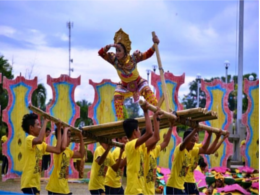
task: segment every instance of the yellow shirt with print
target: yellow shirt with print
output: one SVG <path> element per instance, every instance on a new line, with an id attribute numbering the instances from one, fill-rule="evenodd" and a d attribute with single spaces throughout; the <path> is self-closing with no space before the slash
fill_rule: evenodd
<path id="1" fill-rule="evenodd" d="M 125 194 L 143 194 L 144 178 L 144 157 L 145 143 L 140 146 L 137 148 L 135 148 L 137 138 L 126 143 L 125 148 L 125 152 L 127 160 L 127 182 L 125 190 Z"/>
<path id="2" fill-rule="evenodd" d="M 102 146 L 98 146 L 95 151 L 94 154 L 93 162 L 91 170 L 90 178 L 88 188 L 90 190 L 97 190 L 102 189 L 105 191 L 104 183 L 106 174 L 108 167 L 114 165 L 115 163 L 115 162 L 112 157 L 110 150 L 104 162 L 100 165 L 96 162 L 96 160 L 97 158 L 102 156 L 105 151 L 105 150 Z"/>
<path id="3" fill-rule="evenodd" d="M 160 145 L 156 145 L 156 147 L 148 153 L 146 153 L 146 157 L 144 162 L 146 163 L 144 164 L 145 170 L 145 178 L 144 193 L 142 194 L 155 194 L 155 184 L 156 174 L 157 162 L 156 160 L 159 156 L 161 150 L 161 146 Z"/>
<path id="4" fill-rule="evenodd" d="M 23 155 L 25 156 L 23 170 L 21 178 L 21 189 L 25 188 L 29 188 L 36 187 L 39 191 L 41 190 L 40 183 L 41 172 L 42 160 L 42 156 L 45 152 L 48 145 L 44 142 L 42 142 L 42 144 L 33 145 L 32 143 L 34 138 L 36 138 L 35 136 L 29 135 L 28 135 L 25 140 L 25 145 Z"/>
<path id="5" fill-rule="evenodd" d="M 123 174 L 123 169 L 125 168 L 120 169 L 116 172 L 110 167 L 108 167 L 108 170 L 106 174 L 105 181 L 105 185 L 114 188 L 120 188 L 122 185 L 121 179 Z M 115 162 L 118 160 L 119 160 L 120 152 L 120 148 L 118 147 L 116 147 L 112 153 L 112 157 Z M 121 159 L 124 159 L 125 157 L 125 152 L 123 152 Z"/>
<path id="6" fill-rule="evenodd" d="M 185 177 L 189 168 L 190 162 L 190 157 L 188 151 L 185 149 L 181 151 L 180 150 L 180 145 L 182 144 L 180 144 L 175 148 L 174 155 L 174 159 L 172 164 L 171 173 L 167 183 L 166 186 L 178 189 L 184 190 Z"/>
<path id="7" fill-rule="evenodd" d="M 185 182 L 190 183 L 196 183 L 194 176 L 194 171 L 196 168 L 198 164 L 199 158 L 200 157 L 199 154 L 199 147 L 194 146 L 192 150 L 189 151 L 191 162 L 189 169 L 186 176 L 185 177 Z"/>
<path id="8" fill-rule="evenodd" d="M 54 167 L 52 172 L 48 183 L 46 187 L 46 190 L 52 192 L 62 194 L 66 194 L 70 193 L 69 187 L 68 184 L 69 166 L 70 160 L 72 157 L 74 153 L 71 149 L 67 147 L 62 153 L 58 154 L 54 154 L 53 157 L 54 163 Z"/>

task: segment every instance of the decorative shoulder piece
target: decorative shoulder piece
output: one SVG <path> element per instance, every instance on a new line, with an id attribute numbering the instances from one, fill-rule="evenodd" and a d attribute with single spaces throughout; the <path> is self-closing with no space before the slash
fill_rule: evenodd
<path id="1" fill-rule="evenodd" d="M 127 34 L 120 28 L 115 34 L 114 38 L 114 42 L 115 44 L 122 43 L 125 47 L 128 54 L 130 53 L 131 47 L 131 40 L 129 39 L 129 35 Z"/>

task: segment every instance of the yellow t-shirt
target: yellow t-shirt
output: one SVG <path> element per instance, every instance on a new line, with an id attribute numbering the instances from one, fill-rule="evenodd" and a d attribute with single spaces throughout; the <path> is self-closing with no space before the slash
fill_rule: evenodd
<path id="1" fill-rule="evenodd" d="M 33 140 L 35 137 L 31 135 L 28 135 L 25 140 L 25 145 L 23 154 L 25 158 L 24 161 L 23 172 L 21 178 L 21 189 L 25 188 L 29 188 L 36 187 L 39 191 L 41 190 L 40 183 L 42 160 L 42 156 L 45 152 L 48 145 L 44 142 L 41 143 L 43 144 L 32 145 Z"/>
<path id="2" fill-rule="evenodd" d="M 74 153 L 71 149 L 67 147 L 62 153 L 58 154 L 54 154 L 54 168 L 51 175 L 48 183 L 46 187 L 46 190 L 51 192 L 63 194 L 67 194 L 70 193 L 69 187 L 68 184 L 69 166 L 70 160 L 72 157 Z"/>
<path id="3" fill-rule="evenodd" d="M 199 156 L 200 158 L 199 153 L 199 147 L 194 146 L 192 150 L 189 151 L 191 162 L 189 169 L 186 176 L 185 177 L 185 182 L 190 183 L 196 183 L 194 176 L 194 171 L 196 168 L 198 164 Z"/>
<path id="4" fill-rule="evenodd" d="M 198 147 L 200 148 L 204 145 L 201 143 L 195 143 L 194 147 Z"/>
<path id="5" fill-rule="evenodd" d="M 180 145 L 182 144 L 180 144 L 175 148 L 174 155 L 174 159 L 172 164 L 171 173 L 167 183 L 167 186 L 182 190 L 184 189 L 185 177 L 187 173 L 190 163 L 190 157 L 188 151 L 185 149 L 181 151 L 180 150 Z"/>
<path id="6" fill-rule="evenodd" d="M 161 146 L 160 145 L 156 145 L 156 147 L 148 153 L 146 153 L 145 157 L 144 166 L 145 170 L 144 175 L 145 173 L 145 178 L 144 193 L 142 194 L 147 194 L 152 195 L 150 194 L 155 194 L 155 187 L 156 171 L 157 165 L 156 158 L 158 158 L 161 150 Z"/>
<path id="7" fill-rule="evenodd" d="M 144 178 L 144 157 L 145 143 L 140 146 L 137 148 L 135 148 L 137 138 L 126 143 L 125 148 L 125 152 L 127 160 L 127 181 L 125 190 L 125 194 L 143 194 Z"/>
<path id="8" fill-rule="evenodd" d="M 120 188 L 122 185 L 121 180 L 123 173 L 123 167 L 122 169 L 118 169 L 118 171 L 116 172 L 110 167 L 108 167 L 108 170 L 106 174 L 105 181 L 105 185 L 114 188 Z M 118 147 L 116 147 L 112 153 L 112 157 L 115 162 L 118 160 L 119 160 L 120 152 L 120 148 Z M 124 151 L 120 159 L 124 159 L 125 157 L 125 153 Z"/>
<path id="9" fill-rule="evenodd" d="M 103 164 L 99 165 L 96 161 L 97 158 L 102 156 L 105 151 L 105 150 L 102 146 L 98 146 L 95 151 L 94 153 L 93 164 L 92 163 L 90 178 L 88 188 L 90 190 L 95 190 L 102 189 L 105 191 L 104 183 L 106 174 L 109 165 L 110 166 L 111 166 L 115 164 L 115 162 L 112 157 L 110 150 Z"/>
<path id="10" fill-rule="evenodd" d="M 5 135 L 4 134 L 1 138 L 2 143 L 6 142 L 7 140 L 7 136 Z"/>

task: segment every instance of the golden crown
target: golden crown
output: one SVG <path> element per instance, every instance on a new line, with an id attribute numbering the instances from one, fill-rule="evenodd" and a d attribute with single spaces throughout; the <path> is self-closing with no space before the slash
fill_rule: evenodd
<path id="1" fill-rule="evenodd" d="M 129 35 L 127 34 L 120 28 L 115 34 L 114 38 L 114 42 L 115 44 L 120 43 L 122 43 L 125 47 L 128 54 L 130 53 L 131 47 L 131 42 L 129 38 Z"/>

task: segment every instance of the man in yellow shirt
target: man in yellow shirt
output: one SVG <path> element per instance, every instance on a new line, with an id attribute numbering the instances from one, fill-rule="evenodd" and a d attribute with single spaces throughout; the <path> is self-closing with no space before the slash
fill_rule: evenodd
<path id="1" fill-rule="evenodd" d="M 6 156 L 4 155 L 2 155 L 3 160 L 2 163 L 2 177 L 7 173 L 8 169 L 8 160 Z M 8 129 L 6 129 L 6 135 L 3 135 L 1 138 L 1 145 L 3 149 L 3 144 L 7 141 L 8 137 Z"/>
<path id="2" fill-rule="evenodd" d="M 165 134 L 163 142 L 161 144 L 157 145 L 156 144 L 159 140 L 160 139 L 159 134 L 159 124 L 160 118 L 159 120 L 158 114 L 160 114 L 160 111 L 156 112 L 153 117 L 154 127 L 154 133 L 152 137 L 146 142 L 146 146 L 147 150 L 145 154 L 146 156 L 146 160 L 144 165 L 145 171 L 144 173 L 145 177 L 144 190 L 144 194 L 148 194 L 150 195 L 155 194 L 155 188 L 156 172 L 157 164 L 156 160 L 159 156 L 160 151 L 164 150 L 168 145 L 172 134 L 172 129 L 173 125 L 172 121 L 168 130 L 167 134 Z M 153 139 L 156 139 L 156 142 L 153 142 Z M 142 130 L 142 135 L 145 131 L 145 128 L 143 132 Z"/>
<path id="3" fill-rule="evenodd" d="M 186 194 L 184 189 L 185 177 L 189 168 L 191 162 L 190 161 L 190 157 L 188 151 L 193 149 L 192 148 L 194 147 L 195 143 L 195 138 L 194 136 L 198 129 L 190 130 L 191 129 L 184 131 L 183 139 L 182 143 L 181 143 L 175 148 L 174 155 L 174 159 L 172 164 L 171 173 L 166 185 L 166 194 Z"/>
<path id="4" fill-rule="evenodd" d="M 22 128 L 28 135 L 25 140 L 24 155 L 26 157 L 24 161 L 23 170 L 21 178 L 21 190 L 26 194 L 39 194 L 41 189 L 40 182 L 42 161 L 42 157 L 45 151 L 53 153 L 60 153 L 61 136 L 60 133 L 60 122 L 58 128 L 58 134 L 57 145 L 54 147 L 50 146 L 43 142 L 47 121 L 45 118 L 44 120 L 42 128 L 36 114 L 32 113 L 23 115 L 22 124 Z"/>
<path id="5" fill-rule="evenodd" d="M 115 195 L 122 195 L 124 194 L 124 190 L 122 186 L 122 181 L 121 181 L 125 164 L 125 160 L 123 164 L 123 160 L 121 160 L 118 171 L 116 172 L 110 167 L 108 167 L 108 170 L 106 174 L 105 181 L 105 187 L 106 195 L 114 194 Z M 116 163 L 119 159 L 120 153 L 120 148 L 118 147 L 116 147 L 112 153 L 112 157 Z M 128 140 L 126 136 L 122 136 L 124 137 L 117 138 L 116 140 L 121 143 L 126 144 Z M 125 151 L 124 153 L 123 151 L 122 158 L 123 159 L 126 159 L 125 158 Z"/>
<path id="6" fill-rule="evenodd" d="M 109 166 L 116 172 L 117 172 L 120 164 L 123 151 L 123 149 L 121 148 L 118 160 L 116 163 L 115 160 L 114 160 L 110 151 L 111 147 L 110 145 L 104 143 L 100 143 L 101 145 L 97 147 L 94 153 L 93 163 L 92 164 L 88 188 L 90 191 L 91 195 L 101 194 L 105 195 L 105 187 L 104 185 L 106 173 Z"/>
<path id="7" fill-rule="evenodd" d="M 138 121 L 134 119 L 128 119 L 124 120 L 123 125 L 124 130 L 127 137 L 128 137 L 129 141 L 125 146 L 125 151 L 127 162 L 127 181 L 126 185 L 125 194 L 142 194 L 144 193 L 143 189 L 144 183 L 144 154 L 146 146 L 145 143 L 153 134 L 152 129 L 151 121 L 148 113 L 147 104 L 145 104 L 141 106 L 144 112 L 145 121 L 146 125 L 146 131 L 142 137 L 138 126 Z"/>
<path id="8" fill-rule="evenodd" d="M 85 150 L 82 133 L 79 133 L 80 145 L 80 150 L 75 152 L 70 149 L 69 147 L 71 140 L 70 141 L 71 134 L 69 128 L 70 127 L 66 127 L 63 132 L 63 128 L 61 131 L 62 135 L 61 153 L 59 154 L 54 154 L 54 168 L 51 175 L 48 183 L 46 187 L 47 192 L 48 190 L 48 195 L 52 195 L 59 194 L 59 195 L 72 194 L 70 191 L 68 184 L 69 168 L 70 159 L 73 158 L 81 158 L 84 156 Z M 55 133 L 56 139 L 57 137 L 57 130 Z"/>

